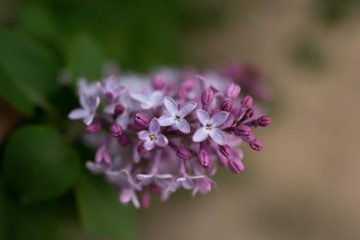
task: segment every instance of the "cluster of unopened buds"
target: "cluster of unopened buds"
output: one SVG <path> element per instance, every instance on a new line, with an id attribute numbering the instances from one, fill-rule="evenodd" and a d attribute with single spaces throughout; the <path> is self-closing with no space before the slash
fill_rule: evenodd
<path id="1" fill-rule="evenodd" d="M 241 82 L 236 77 L 236 72 L 230 71 L 209 71 L 200 76 L 195 71 L 187 70 L 176 72 L 161 72 L 148 77 L 125 74 L 107 77 L 103 82 L 90 83 L 83 79 L 78 80 L 78 91 L 81 107 L 72 111 L 69 115 L 69 119 L 82 119 L 86 126 L 86 139 L 97 147 L 94 161 L 88 161 L 85 166 L 95 174 L 104 174 L 106 178 L 119 192 L 119 201 L 124 204 L 133 203 L 136 208 L 150 206 L 150 193 L 160 195 L 162 200 L 168 199 L 169 195 L 180 188 L 191 190 L 194 197 L 197 192 L 204 193 L 208 192 L 217 185 L 210 177 L 214 175 L 218 166 L 231 169 L 232 172 L 238 174 L 244 170 L 243 154 L 238 145 L 245 141 L 253 150 L 260 151 L 263 145 L 254 135 L 250 128 L 268 126 L 271 122 L 270 118 L 262 115 L 262 109 L 253 102 L 253 98 L 241 91 Z"/>

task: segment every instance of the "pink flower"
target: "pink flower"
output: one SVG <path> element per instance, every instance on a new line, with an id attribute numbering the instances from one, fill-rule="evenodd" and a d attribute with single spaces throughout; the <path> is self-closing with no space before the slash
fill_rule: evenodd
<path id="1" fill-rule="evenodd" d="M 209 135 L 216 143 L 220 145 L 224 145 L 228 142 L 226 136 L 223 131 L 218 128 L 216 128 L 220 126 L 227 120 L 229 113 L 224 111 L 217 112 L 214 116 L 210 118 L 208 113 L 202 109 L 198 109 L 196 113 L 199 120 L 202 125 L 202 127 L 198 129 L 197 129 L 192 138 L 194 142 L 201 142 L 205 140 L 206 140 Z"/>
<path id="2" fill-rule="evenodd" d="M 197 104 L 196 102 L 190 101 L 186 102 L 179 108 L 175 101 L 170 97 L 166 96 L 164 99 L 164 105 L 169 114 L 162 116 L 159 118 L 159 122 L 161 126 L 174 126 L 174 128 L 186 134 L 190 133 L 191 130 L 188 122 L 184 119 L 190 112 L 196 108 Z"/>
<path id="3" fill-rule="evenodd" d="M 144 146 L 147 151 L 148 151 L 152 150 L 155 146 L 164 147 L 168 144 L 168 140 L 164 135 L 160 133 L 160 126 L 159 121 L 157 118 L 153 118 L 150 123 L 149 126 L 149 131 L 145 130 L 138 132 L 138 137 L 139 139 L 144 141 Z"/>

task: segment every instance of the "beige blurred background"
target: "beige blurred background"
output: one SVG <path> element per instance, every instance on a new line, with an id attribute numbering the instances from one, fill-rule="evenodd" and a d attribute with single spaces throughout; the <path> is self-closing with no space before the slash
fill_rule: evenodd
<path id="1" fill-rule="evenodd" d="M 359 146 L 360 60 L 360 14 L 354 14 L 337 26 L 327 26 L 313 18 L 313 1 L 274 0 L 249 2 L 237 1 L 229 1 L 225 19 L 216 26 L 192 33 L 184 43 L 184 48 L 190 59 L 203 64 L 221 63 L 232 59 L 255 63 L 263 69 L 267 81 L 276 91 L 277 97 L 270 112 L 273 122 L 271 126 L 256 133 L 265 145 L 262 152 L 251 151 L 247 146 L 243 146 L 245 153 L 245 172 L 236 176 L 224 169 L 217 178 L 218 188 L 207 195 L 191 199 L 188 192 L 173 195 L 167 203 L 156 203 L 149 209 L 140 211 L 138 215 L 142 240 L 164 240 L 205 239 L 210 240 L 245 239 L 249 240 L 276 239 L 340 239 L 353 240 L 360 239 L 360 161 Z M 298 65 L 292 55 L 292 50 L 297 42 L 301 45 L 303 41 L 313 41 L 319 52 L 315 54 L 315 67 Z"/>
<path id="2" fill-rule="evenodd" d="M 223 20 L 218 24 L 188 33 L 182 41 L 184 54 L 196 64 L 200 63 L 204 66 L 235 60 L 254 63 L 262 69 L 267 83 L 273 87 L 277 97 L 271 105 L 269 115 L 274 121 L 270 127 L 257 131 L 257 135 L 264 144 L 264 149 L 260 152 L 251 151 L 248 146 L 243 146 L 244 154 L 245 172 L 235 176 L 228 170 L 221 170 L 215 179 L 218 184 L 218 188 L 204 196 L 200 195 L 192 199 L 189 192 L 184 191 L 174 195 L 165 204 L 155 200 L 149 209 L 137 211 L 141 240 L 182 240 L 186 239 L 227 240 L 239 239 L 254 240 L 340 239 L 349 240 L 360 240 L 360 166 L 359 141 L 360 65 L 360 13 L 353 14 L 340 24 L 331 27 L 317 21 L 313 9 L 313 1 L 305 0 L 267 0 L 246 1 L 228 0 Z M 0 115 L 8 117 L 0 117 L 0 140 L 2 141 L 7 131 L 19 121 L 21 116 L 16 113 L 2 100 L 0 104 Z M 80 234 L 82 239 L 98 239 L 87 236 Z M 204 4 L 215 1 L 204 0 Z"/>

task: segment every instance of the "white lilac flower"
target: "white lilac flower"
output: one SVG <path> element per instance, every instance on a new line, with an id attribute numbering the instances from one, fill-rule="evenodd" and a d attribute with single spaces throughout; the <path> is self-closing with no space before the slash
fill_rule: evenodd
<path id="1" fill-rule="evenodd" d="M 96 113 L 96 109 L 98 108 L 100 102 L 100 98 L 98 96 L 90 98 L 84 94 L 80 94 L 80 103 L 82 107 L 74 110 L 67 116 L 71 119 L 83 119 L 83 121 L 86 125 L 90 125 L 92 122 Z"/>
<path id="2" fill-rule="evenodd" d="M 144 94 L 135 93 L 131 94 L 131 97 L 137 101 L 140 102 L 142 108 L 145 109 L 150 109 L 155 108 L 160 105 L 161 105 L 164 94 L 160 91 L 154 91 L 150 96 L 142 95 Z"/>
<path id="3" fill-rule="evenodd" d="M 218 127 L 222 125 L 227 119 L 229 113 L 224 111 L 217 112 L 215 115 L 210 118 L 208 112 L 205 111 L 201 109 L 198 109 L 196 113 L 198 118 L 198 119 L 202 125 L 203 126 L 198 129 L 197 129 L 192 138 L 194 142 L 201 142 L 207 139 L 209 135 L 216 143 L 220 145 L 224 145 L 227 143 L 227 139 L 225 133 L 221 130 Z"/>
<path id="4" fill-rule="evenodd" d="M 164 105 L 169 114 L 162 116 L 159 118 L 159 122 L 161 126 L 169 126 L 173 125 L 174 127 L 182 132 L 187 134 L 190 133 L 190 126 L 186 119 L 185 118 L 192 110 L 196 108 L 197 104 L 196 102 L 192 101 L 185 102 L 180 108 L 178 106 L 174 100 L 170 97 L 166 96 L 164 99 Z"/>
<path id="5" fill-rule="evenodd" d="M 153 118 L 150 123 L 149 126 L 149 131 L 145 130 L 138 132 L 138 137 L 139 139 L 144 141 L 144 146 L 147 151 L 153 150 L 152 149 L 156 146 L 163 147 L 167 145 L 168 145 L 168 139 L 161 133 L 160 132 L 160 126 L 159 121 L 157 118 Z"/>

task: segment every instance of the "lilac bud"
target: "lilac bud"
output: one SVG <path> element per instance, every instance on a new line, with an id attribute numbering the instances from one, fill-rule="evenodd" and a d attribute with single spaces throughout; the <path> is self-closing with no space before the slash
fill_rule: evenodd
<path id="1" fill-rule="evenodd" d="M 255 113 L 253 108 L 248 108 L 245 113 L 243 117 L 240 121 L 241 122 L 243 122 L 253 117 Z"/>
<path id="2" fill-rule="evenodd" d="M 150 195 L 148 190 L 147 189 L 143 191 L 142 192 L 141 197 L 140 202 L 141 200 L 141 206 L 144 208 L 148 208 L 150 205 Z"/>
<path id="3" fill-rule="evenodd" d="M 198 154 L 198 159 L 199 163 L 202 167 L 207 168 L 210 164 L 211 161 L 210 160 L 209 154 L 204 150 L 201 150 Z"/>
<path id="4" fill-rule="evenodd" d="M 148 151 L 144 146 L 144 142 L 142 142 L 138 145 L 137 150 L 137 151 L 139 155 L 143 155 L 147 153 Z"/>
<path id="5" fill-rule="evenodd" d="M 122 104 L 118 104 L 117 106 L 116 104 L 115 111 L 114 112 L 115 116 L 121 115 L 124 111 L 125 109 L 123 105 Z"/>
<path id="6" fill-rule="evenodd" d="M 113 124 L 110 128 L 110 130 L 112 134 L 114 137 L 118 137 L 123 134 L 123 130 L 121 126 L 118 124 L 117 123 Z"/>
<path id="7" fill-rule="evenodd" d="M 227 97 L 231 98 L 235 98 L 239 95 L 240 91 L 240 86 L 236 84 L 233 82 L 229 84 L 225 91 Z"/>
<path id="8" fill-rule="evenodd" d="M 134 123 L 130 124 L 129 123 L 129 128 L 137 132 L 143 130 L 144 130 L 144 128 Z"/>
<path id="9" fill-rule="evenodd" d="M 229 157 L 231 153 L 231 147 L 228 145 L 222 145 L 220 146 L 219 144 L 219 150 L 225 157 Z"/>
<path id="10" fill-rule="evenodd" d="M 265 127 L 271 124 L 271 118 L 266 116 L 263 116 L 258 119 L 258 123 L 261 127 Z"/>
<path id="11" fill-rule="evenodd" d="M 243 171 L 244 171 L 244 166 L 242 162 L 239 158 L 235 157 L 234 157 L 230 159 L 229 160 L 229 165 L 230 169 L 234 172 L 233 173 L 237 174 Z"/>
<path id="12" fill-rule="evenodd" d="M 101 125 L 97 124 L 92 124 L 86 127 L 86 132 L 90 134 L 94 134 L 101 130 Z"/>
<path id="13" fill-rule="evenodd" d="M 247 95 L 242 99 L 241 104 L 243 107 L 247 108 L 251 107 L 253 103 L 253 98 L 249 95 Z"/>
<path id="14" fill-rule="evenodd" d="M 187 159 L 191 157 L 191 153 L 190 152 L 187 148 L 183 147 L 178 147 L 176 151 L 177 156 L 182 159 Z"/>
<path id="15" fill-rule="evenodd" d="M 256 139 L 254 139 L 250 144 L 250 146 L 253 150 L 260 151 L 262 150 L 263 146 L 263 145 L 260 140 Z"/>
<path id="16" fill-rule="evenodd" d="M 218 162 L 220 166 L 224 168 L 228 168 L 229 167 L 228 160 L 228 159 L 222 156 L 219 156 L 218 158 Z"/>
<path id="17" fill-rule="evenodd" d="M 251 131 L 250 127 L 246 125 L 239 125 L 235 127 L 234 131 L 237 136 L 246 136 L 250 135 Z"/>
<path id="18" fill-rule="evenodd" d="M 223 111 L 230 112 L 232 109 L 232 101 L 229 99 L 226 100 L 221 104 L 220 109 Z"/>
<path id="19" fill-rule="evenodd" d="M 119 144 L 123 146 L 124 147 L 126 147 L 129 141 L 128 137 L 124 134 L 123 134 L 119 136 L 118 139 Z"/>
<path id="20" fill-rule="evenodd" d="M 166 84 L 166 77 L 164 75 L 160 74 L 156 75 L 153 79 L 153 87 L 155 90 L 159 90 L 163 88 Z"/>
<path id="21" fill-rule="evenodd" d="M 149 186 L 149 188 L 151 192 L 151 193 L 155 194 L 159 194 L 161 192 L 161 188 L 155 183 L 151 183 Z"/>
<path id="22" fill-rule="evenodd" d="M 209 89 L 205 90 L 202 94 L 201 100 L 203 105 L 210 105 L 212 102 L 214 98 L 214 94 L 213 89 L 212 91 L 209 87 Z"/>
<path id="23" fill-rule="evenodd" d="M 180 86 L 178 92 L 178 96 L 182 99 L 186 98 L 189 92 L 194 88 L 194 84 L 193 81 L 189 80 L 187 80 L 183 82 Z"/>
<path id="24" fill-rule="evenodd" d="M 144 115 L 140 113 L 137 113 L 135 116 L 134 120 L 135 124 L 139 126 L 139 127 L 146 128 L 149 126 L 149 122 L 147 117 Z"/>

